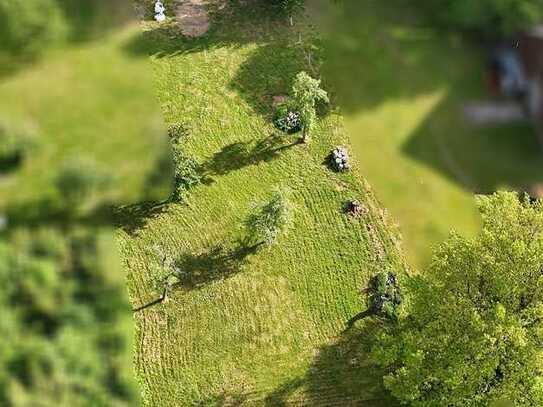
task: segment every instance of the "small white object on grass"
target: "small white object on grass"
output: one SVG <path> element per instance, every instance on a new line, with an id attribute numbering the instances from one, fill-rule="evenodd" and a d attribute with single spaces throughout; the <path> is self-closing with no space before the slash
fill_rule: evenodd
<path id="1" fill-rule="evenodd" d="M 157 0 L 154 7 L 155 15 L 154 17 L 157 22 L 161 22 L 165 21 L 166 18 L 165 13 L 165 8 L 161 1 Z"/>

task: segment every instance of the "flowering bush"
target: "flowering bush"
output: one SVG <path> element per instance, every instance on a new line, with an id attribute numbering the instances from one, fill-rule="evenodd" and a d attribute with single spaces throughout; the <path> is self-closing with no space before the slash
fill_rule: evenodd
<path id="1" fill-rule="evenodd" d="M 274 119 L 274 123 L 277 128 L 285 133 L 292 134 L 300 131 L 302 126 L 300 113 L 293 109 L 287 104 L 282 104 L 277 110 L 276 115 Z"/>
<path id="2" fill-rule="evenodd" d="M 344 147 L 336 147 L 332 152 L 330 156 L 330 163 L 332 167 L 337 171 L 346 171 L 350 169 L 349 158 L 347 151 Z"/>

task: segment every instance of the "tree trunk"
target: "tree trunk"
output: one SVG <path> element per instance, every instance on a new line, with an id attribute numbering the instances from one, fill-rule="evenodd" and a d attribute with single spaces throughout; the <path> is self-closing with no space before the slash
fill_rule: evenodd
<path id="1" fill-rule="evenodd" d="M 302 137 L 301 142 L 303 143 L 307 143 L 308 133 L 307 128 L 304 126 L 302 129 Z"/>
<path id="2" fill-rule="evenodd" d="M 293 26 L 293 18 L 291 14 L 289 17 L 290 26 Z"/>

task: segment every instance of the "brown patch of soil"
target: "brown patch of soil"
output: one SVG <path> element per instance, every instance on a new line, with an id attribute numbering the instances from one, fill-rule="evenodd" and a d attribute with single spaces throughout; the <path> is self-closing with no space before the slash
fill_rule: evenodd
<path id="1" fill-rule="evenodd" d="M 207 0 L 183 0 L 178 5 L 176 9 L 176 20 L 184 36 L 191 37 L 199 37 L 203 35 L 208 31 L 210 24 L 209 16 L 206 7 Z"/>

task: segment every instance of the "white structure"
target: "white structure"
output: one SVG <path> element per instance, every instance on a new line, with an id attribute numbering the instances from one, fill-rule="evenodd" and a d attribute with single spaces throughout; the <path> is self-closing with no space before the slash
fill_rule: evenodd
<path id="1" fill-rule="evenodd" d="M 166 18 L 165 13 L 165 8 L 161 1 L 157 0 L 154 7 L 155 15 L 154 17 L 157 22 L 161 22 L 165 21 Z"/>

